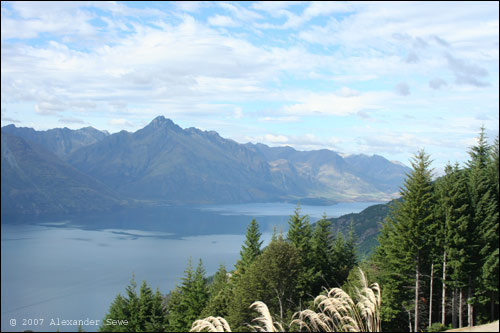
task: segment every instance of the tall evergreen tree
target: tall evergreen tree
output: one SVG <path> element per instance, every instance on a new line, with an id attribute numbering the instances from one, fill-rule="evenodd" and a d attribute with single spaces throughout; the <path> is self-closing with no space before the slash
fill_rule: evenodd
<path id="1" fill-rule="evenodd" d="M 500 207 L 499 178 L 499 137 L 497 136 L 491 149 L 491 157 L 488 169 L 489 167 L 490 182 L 492 185 L 496 207 L 491 207 L 492 211 L 494 215 L 493 220 L 496 218 L 496 222 L 493 222 L 493 228 L 490 229 L 490 236 L 492 237 L 490 240 L 492 247 L 491 251 L 488 255 L 483 266 L 482 274 L 486 289 L 490 292 L 490 320 L 492 321 L 498 319 L 498 311 L 495 311 L 495 307 L 498 307 L 499 301 L 498 281 L 499 279 L 499 251 L 498 228 L 500 223 L 498 211 Z"/>
<path id="2" fill-rule="evenodd" d="M 294 214 L 290 216 L 288 223 L 289 227 L 287 235 L 287 239 L 298 251 L 300 255 L 300 266 L 301 268 L 298 275 L 297 287 L 297 291 L 300 299 L 304 299 L 306 297 L 315 297 L 313 296 L 310 281 L 314 280 L 314 265 L 313 254 L 311 245 L 312 231 L 308 215 L 300 216 L 300 204 L 297 204 Z"/>
<path id="3" fill-rule="evenodd" d="M 459 300 L 463 299 L 463 288 L 467 286 L 469 282 L 469 276 L 473 274 L 474 262 L 473 249 L 476 236 L 470 232 L 472 225 L 471 214 L 469 202 L 468 181 L 466 173 L 456 166 L 447 170 L 447 175 L 450 188 L 444 206 L 446 210 L 446 234 L 447 238 L 446 245 L 446 251 L 448 255 L 448 263 L 450 280 L 449 285 L 453 288 L 459 290 Z M 460 303 L 458 309 L 459 326 L 462 327 L 462 307 Z"/>
<path id="4" fill-rule="evenodd" d="M 293 215 L 290 216 L 288 223 L 289 227 L 287 235 L 287 240 L 292 244 L 300 251 L 306 253 L 310 252 L 311 248 L 311 240 L 312 232 L 310 224 L 308 215 L 300 216 L 300 204 L 297 204 Z"/>
<path id="5" fill-rule="evenodd" d="M 332 279 L 335 287 L 341 287 L 346 281 L 350 272 L 357 264 L 357 237 L 355 233 L 352 220 L 351 220 L 347 230 L 347 236 L 344 236 L 339 230 L 332 244 L 330 254 L 330 262 L 332 270 Z"/>
<path id="6" fill-rule="evenodd" d="M 127 300 L 120 294 L 118 294 L 112 303 L 106 315 L 103 320 L 103 324 L 99 329 L 100 332 L 128 332 L 126 325 L 107 325 L 107 319 L 123 322 L 130 319 L 130 313 L 127 304 Z"/>
<path id="7" fill-rule="evenodd" d="M 219 269 L 214 276 L 213 281 L 209 286 L 209 299 L 202 313 L 203 318 L 210 316 L 214 316 L 225 317 L 228 315 L 230 298 L 231 300 L 232 286 L 229 280 L 229 274 L 226 269 L 224 265 L 220 265 Z"/>
<path id="8" fill-rule="evenodd" d="M 261 246 L 263 242 L 260 240 L 261 234 L 259 231 L 259 226 L 256 220 L 253 218 L 251 222 L 247 228 L 246 239 L 242 248 L 240 252 L 240 258 L 236 265 L 236 273 L 239 275 L 243 274 L 246 270 L 257 257 L 261 252 Z"/>
<path id="9" fill-rule="evenodd" d="M 147 285 L 146 280 L 142 282 L 138 296 L 135 289 L 137 285 L 133 277 L 130 284 L 126 289 L 127 297 L 124 297 L 119 294 L 115 299 L 104 319 L 103 324 L 99 330 L 106 332 L 129 332 L 152 331 L 160 332 L 165 331 L 166 317 L 166 313 L 163 304 L 163 298 L 157 288 L 155 295 L 152 293 L 151 288 Z M 108 324 L 108 319 L 113 320 L 112 323 L 118 323 L 120 320 L 122 324 Z M 127 320 L 126 326 L 122 323 Z"/>
<path id="10" fill-rule="evenodd" d="M 433 236 L 436 231 L 436 225 L 433 221 L 434 199 L 433 193 L 432 174 L 429 157 L 422 149 L 411 161 L 413 169 L 409 174 L 401 191 L 402 202 L 398 203 L 388 219 L 388 223 L 379 239 L 381 249 L 378 250 L 378 260 L 384 268 L 390 270 L 388 274 L 395 278 L 396 284 L 393 288 L 409 288 L 408 282 L 413 281 L 414 286 L 413 309 L 414 330 L 418 331 L 421 327 L 420 322 L 421 315 L 420 311 L 422 279 L 425 269 L 431 267 L 429 260 L 429 249 L 433 241 Z M 400 307 L 407 307 L 410 299 L 398 301 Z M 395 289 L 389 288 L 388 293 L 400 294 Z M 401 308 L 390 314 L 395 315 L 401 312 Z"/>
<path id="11" fill-rule="evenodd" d="M 450 240 L 447 224 L 448 212 L 448 208 L 450 205 L 449 195 L 452 191 L 453 179 L 452 181 L 453 173 L 453 167 L 448 163 L 445 167 L 445 175 L 442 177 L 436 180 L 435 192 L 437 203 L 435 206 L 435 219 L 438 225 L 436 240 L 437 252 L 441 252 L 442 275 L 441 282 L 442 286 L 441 303 L 441 325 L 446 326 L 446 313 L 447 309 L 446 307 L 447 285 L 449 278 L 449 258 L 448 247 Z"/>
<path id="12" fill-rule="evenodd" d="M 331 221 L 327 220 L 325 213 L 320 220 L 316 222 L 311 240 L 312 262 L 314 269 L 314 280 L 310 282 L 312 285 L 311 292 L 314 294 L 319 294 L 324 286 L 328 291 L 332 285 L 333 287 L 332 274 L 333 271 L 330 259 L 330 254 L 332 250 Z"/>
<path id="13" fill-rule="evenodd" d="M 484 291 L 495 292 L 498 288 L 498 201 L 495 194 L 495 187 L 491 180 L 489 170 L 491 163 L 491 148 L 487 143 L 487 139 L 485 133 L 484 128 L 481 129 L 477 145 L 472 147 L 469 152 L 470 158 L 468 162 L 469 172 L 469 180 L 473 227 L 470 232 L 477 236 L 476 246 L 471 249 L 477 260 L 474 260 L 475 266 L 472 271 L 474 274 L 470 276 L 470 282 L 468 286 L 468 317 L 470 326 L 474 325 L 474 305 L 480 303 L 485 303 L 488 298 Z"/>
<path id="14" fill-rule="evenodd" d="M 190 257 L 181 286 L 172 291 L 168 303 L 168 327 L 169 331 L 180 332 L 188 332 L 193 322 L 200 317 L 203 310 L 208 300 L 208 289 L 201 258 L 195 272 L 193 270 Z"/>

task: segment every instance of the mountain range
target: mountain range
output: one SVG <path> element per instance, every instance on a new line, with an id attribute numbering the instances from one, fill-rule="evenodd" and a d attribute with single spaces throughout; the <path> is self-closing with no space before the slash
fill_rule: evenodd
<path id="1" fill-rule="evenodd" d="M 2 172 L 1 176 L 2 212 L 31 214 L 56 211 L 89 210 L 100 210 L 122 205 L 167 203 L 174 204 L 232 203 L 282 201 L 300 201 L 304 203 L 346 201 L 384 201 L 396 197 L 409 168 L 379 156 L 353 155 L 345 157 L 331 150 L 298 151 L 290 147 L 271 147 L 258 143 L 241 144 L 222 137 L 214 131 L 204 131 L 194 128 L 182 128 L 160 115 L 142 129 L 132 132 L 123 131 L 113 134 L 90 127 L 74 130 L 65 128 L 42 131 L 10 125 L 2 127 Z"/>

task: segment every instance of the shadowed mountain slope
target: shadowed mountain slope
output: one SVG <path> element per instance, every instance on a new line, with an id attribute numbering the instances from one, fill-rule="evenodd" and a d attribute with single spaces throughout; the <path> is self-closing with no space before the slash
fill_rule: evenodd
<path id="1" fill-rule="evenodd" d="M 107 210 L 122 203 L 117 194 L 100 182 L 84 174 L 42 147 L 16 136 L 1 131 L 1 206 L 2 216 L 10 216 L 28 214 L 61 213 L 70 213 L 84 211 Z"/>
<path id="2" fill-rule="evenodd" d="M 60 129 L 37 131 L 27 128 L 17 128 L 12 125 L 1 128 L 3 132 L 13 133 L 34 144 L 38 144 L 62 158 L 82 173 L 100 181 L 122 197 L 148 201 L 182 204 L 259 202 L 300 200 L 304 203 L 329 203 L 337 201 L 378 201 L 389 200 L 396 197 L 408 168 L 379 156 L 354 155 L 344 158 L 332 150 L 299 151 L 289 147 L 270 147 L 263 144 L 240 144 L 232 140 L 223 138 L 215 131 L 204 131 L 194 128 L 183 129 L 165 117 L 159 116 L 145 127 L 133 133 L 124 131 L 110 135 L 89 127 L 78 130 Z"/>

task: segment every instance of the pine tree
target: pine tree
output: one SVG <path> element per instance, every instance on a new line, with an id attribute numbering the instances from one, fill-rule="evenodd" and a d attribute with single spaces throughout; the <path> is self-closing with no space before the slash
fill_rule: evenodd
<path id="1" fill-rule="evenodd" d="M 181 286 L 172 291 L 168 303 L 168 330 L 176 332 L 187 332 L 191 327 L 192 322 L 201 317 L 201 314 L 208 300 L 208 292 L 207 283 L 201 258 L 195 272 L 193 270 L 190 257 Z"/>
<path id="2" fill-rule="evenodd" d="M 331 227 L 331 221 L 327 220 L 325 213 L 321 219 L 315 225 L 311 240 L 312 262 L 314 269 L 314 280 L 310 282 L 312 285 L 311 292 L 314 294 L 318 294 L 322 291 L 322 287 L 328 288 L 328 291 L 332 285 L 333 286 L 332 276 L 333 271 L 330 260 L 330 255 L 332 246 Z"/>
<path id="3" fill-rule="evenodd" d="M 395 220 L 390 216 L 395 213 L 400 205 L 396 200 L 391 207 L 391 214 L 385 219 L 378 237 L 379 246 L 375 249 L 371 259 L 377 268 L 377 280 L 380 281 L 382 288 L 382 303 L 381 314 L 384 329 L 388 331 L 405 331 L 409 326 L 412 331 L 412 325 L 409 309 L 409 301 L 411 298 L 411 280 L 412 274 L 407 272 L 413 268 L 411 262 L 408 262 L 407 255 L 404 249 L 400 247 L 396 238 L 399 237 L 394 226 Z"/>
<path id="4" fill-rule="evenodd" d="M 310 252 L 311 246 L 310 242 L 312 233 L 308 215 L 300 216 L 300 204 L 297 204 L 294 214 L 290 216 L 288 223 L 289 227 L 288 231 L 287 236 L 288 241 L 296 247 L 300 251 L 306 253 Z"/>
<path id="5" fill-rule="evenodd" d="M 261 253 L 261 249 L 262 241 L 260 241 L 261 234 L 259 231 L 259 226 L 255 219 L 253 219 L 247 228 L 246 239 L 243 246 L 240 252 L 240 258 L 236 265 L 236 271 L 239 275 L 243 274 L 246 270 L 257 257 Z"/>
<path id="6" fill-rule="evenodd" d="M 219 269 L 214 276 L 213 281 L 209 287 L 209 299 L 202 313 L 201 317 L 217 316 L 221 317 L 225 317 L 228 315 L 230 298 L 231 298 L 232 286 L 229 282 L 228 273 L 224 265 L 220 265 Z"/>
<path id="7" fill-rule="evenodd" d="M 144 331 L 146 328 L 146 322 L 149 321 L 150 317 L 152 313 L 153 300 L 153 296 L 151 288 L 147 285 L 146 281 L 143 281 L 139 290 L 139 298 L 138 305 L 139 311 L 138 316 L 139 320 L 138 325 L 138 331 Z"/>
<path id="8" fill-rule="evenodd" d="M 489 169 L 491 164 L 491 148 L 487 143 L 487 138 L 482 127 L 477 145 L 472 147 L 469 152 L 470 158 L 468 162 L 469 170 L 469 181 L 473 224 L 474 228 L 469 231 L 478 236 L 477 240 L 473 253 L 476 259 L 474 262 L 476 264 L 473 270 L 474 274 L 470 276 L 470 282 L 468 286 L 468 310 L 469 326 L 474 325 L 474 315 L 473 310 L 475 304 L 485 304 L 488 298 L 484 293 L 485 291 L 494 292 L 498 290 L 498 202 L 496 195 L 494 183 L 492 183 Z"/>
<path id="9" fill-rule="evenodd" d="M 441 309 L 441 325 L 446 326 L 446 297 L 447 285 L 449 277 L 449 255 L 447 247 L 448 247 L 450 240 L 446 222 L 448 215 L 449 200 L 450 196 L 449 195 L 452 191 L 452 185 L 453 167 L 448 163 L 445 167 L 445 175 L 442 177 L 436 180 L 435 192 L 436 198 L 438 204 L 435 207 L 435 219 L 438 224 L 436 239 L 436 245 L 437 249 L 436 251 L 441 253 L 442 275 L 441 284 L 442 282 Z"/>
<path id="10" fill-rule="evenodd" d="M 164 298 L 161 294 L 158 288 L 157 288 L 154 295 L 152 297 L 151 308 L 148 321 L 145 326 L 145 331 L 152 332 L 161 332 L 166 330 L 167 321 L 166 310 L 164 304 Z"/>
<path id="11" fill-rule="evenodd" d="M 448 265 L 450 269 L 450 285 L 454 288 L 459 290 L 459 299 L 462 299 L 463 288 L 467 286 L 469 282 L 469 277 L 474 269 L 474 261 L 473 250 L 476 237 L 471 231 L 473 227 L 471 217 L 468 188 L 467 184 L 468 180 L 464 171 L 460 170 L 456 164 L 453 169 L 449 171 L 451 186 L 446 207 L 447 211 L 446 222 L 446 227 L 448 239 L 446 250 L 448 254 Z M 459 305 L 459 326 L 461 326 L 462 318 L 462 309 Z"/>
<path id="12" fill-rule="evenodd" d="M 313 254 L 311 246 L 312 231 L 309 223 L 309 219 L 308 215 L 300 216 L 300 204 L 297 204 L 294 214 L 290 216 L 288 223 L 289 227 L 287 235 L 287 239 L 298 251 L 300 255 L 300 269 L 296 288 L 300 299 L 307 297 L 315 297 L 313 296 L 310 281 L 314 280 L 314 265 Z"/>
<path id="13" fill-rule="evenodd" d="M 124 297 L 119 294 L 115 299 L 104 319 L 103 324 L 99 330 L 106 332 L 127 332 L 150 331 L 155 331 L 160 332 L 165 330 L 166 318 L 166 313 L 163 304 L 163 298 L 157 288 L 155 295 L 144 280 L 141 285 L 139 295 L 137 295 L 136 290 L 137 285 L 134 276 L 126 289 L 127 297 Z M 120 324 L 112 325 L 108 325 L 108 319 L 113 320 L 112 323 L 128 321 L 126 325 Z"/>
<path id="14" fill-rule="evenodd" d="M 330 262 L 332 271 L 332 280 L 336 287 L 341 287 L 347 279 L 350 271 L 357 265 L 357 238 L 354 231 L 353 222 L 351 219 L 347 232 L 347 237 L 343 235 L 339 230 L 332 244 L 330 254 Z"/>
<path id="15" fill-rule="evenodd" d="M 130 319 L 130 314 L 127 306 L 127 302 L 125 298 L 119 294 L 118 294 L 112 303 L 106 315 L 103 320 L 103 324 L 99 329 L 100 332 L 126 332 L 127 330 L 126 325 L 107 325 L 107 319 L 115 320 L 119 320 L 121 321 Z"/>
<path id="16" fill-rule="evenodd" d="M 493 247 L 490 254 L 489 253 L 483 266 L 482 277 L 486 288 L 490 294 L 490 320 L 492 321 L 498 319 L 498 311 L 495 311 L 495 307 L 499 302 L 498 282 L 499 278 L 499 250 L 498 229 L 499 223 L 500 225 L 498 210 L 500 207 L 499 184 L 499 137 L 497 136 L 493 145 L 491 148 L 491 157 L 488 167 L 489 175 L 496 203 L 496 207 L 491 207 L 493 214 L 496 214 L 496 221 L 490 231 L 492 238 L 490 239 L 490 243 Z M 495 219 L 494 215 L 493 220 Z"/>
<path id="17" fill-rule="evenodd" d="M 422 150 L 411 161 L 413 169 L 408 175 L 403 188 L 401 190 L 402 202 L 398 203 L 388 219 L 387 226 L 382 229 L 382 234 L 379 240 L 381 248 L 378 252 L 378 260 L 380 265 L 391 272 L 385 274 L 394 279 L 395 285 L 387 288 L 387 293 L 393 293 L 404 299 L 398 301 L 400 308 L 390 314 L 391 316 L 400 315 L 403 307 L 407 309 L 410 302 L 407 295 L 401 295 L 401 291 L 394 290 L 397 288 L 410 288 L 408 282 L 413 281 L 414 285 L 413 313 L 414 319 L 414 330 L 418 331 L 420 327 L 420 300 L 423 274 L 426 268 L 430 268 L 429 249 L 432 244 L 437 225 L 433 222 L 434 214 L 434 200 L 432 178 L 432 170 L 430 166 L 429 156 Z M 386 297 L 392 298 L 394 296 L 386 295 Z"/>

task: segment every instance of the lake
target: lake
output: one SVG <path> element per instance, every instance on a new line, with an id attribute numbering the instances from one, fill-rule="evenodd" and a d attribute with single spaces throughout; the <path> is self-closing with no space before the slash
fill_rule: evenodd
<path id="1" fill-rule="evenodd" d="M 20 224 L 1 220 L 1 331 L 21 331 L 29 329 L 35 331 L 76 331 L 78 326 L 56 326 L 58 320 L 102 320 L 117 293 L 124 293 L 133 273 L 138 284 L 145 279 L 154 290 L 158 287 L 164 295 L 181 281 L 189 258 L 193 257 L 193 266 L 201 257 L 208 276 L 215 273 L 220 264 L 225 264 L 228 270 L 232 269 L 239 256 L 248 223 L 254 218 L 259 222 L 265 246 L 270 240 L 274 226 L 286 232 L 289 215 L 293 214 L 296 205 L 285 203 L 264 203 L 260 204 L 175 206 L 128 209 L 111 213 L 42 220 L 27 220 Z M 318 220 L 324 212 L 331 218 L 358 211 L 378 202 L 359 202 L 355 203 L 341 203 L 331 206 L 301 206 L 301 214 L 309 214 L 311 223 Z M 82 326 L 87 331 L 96 331 L 97 325 Z"/>

